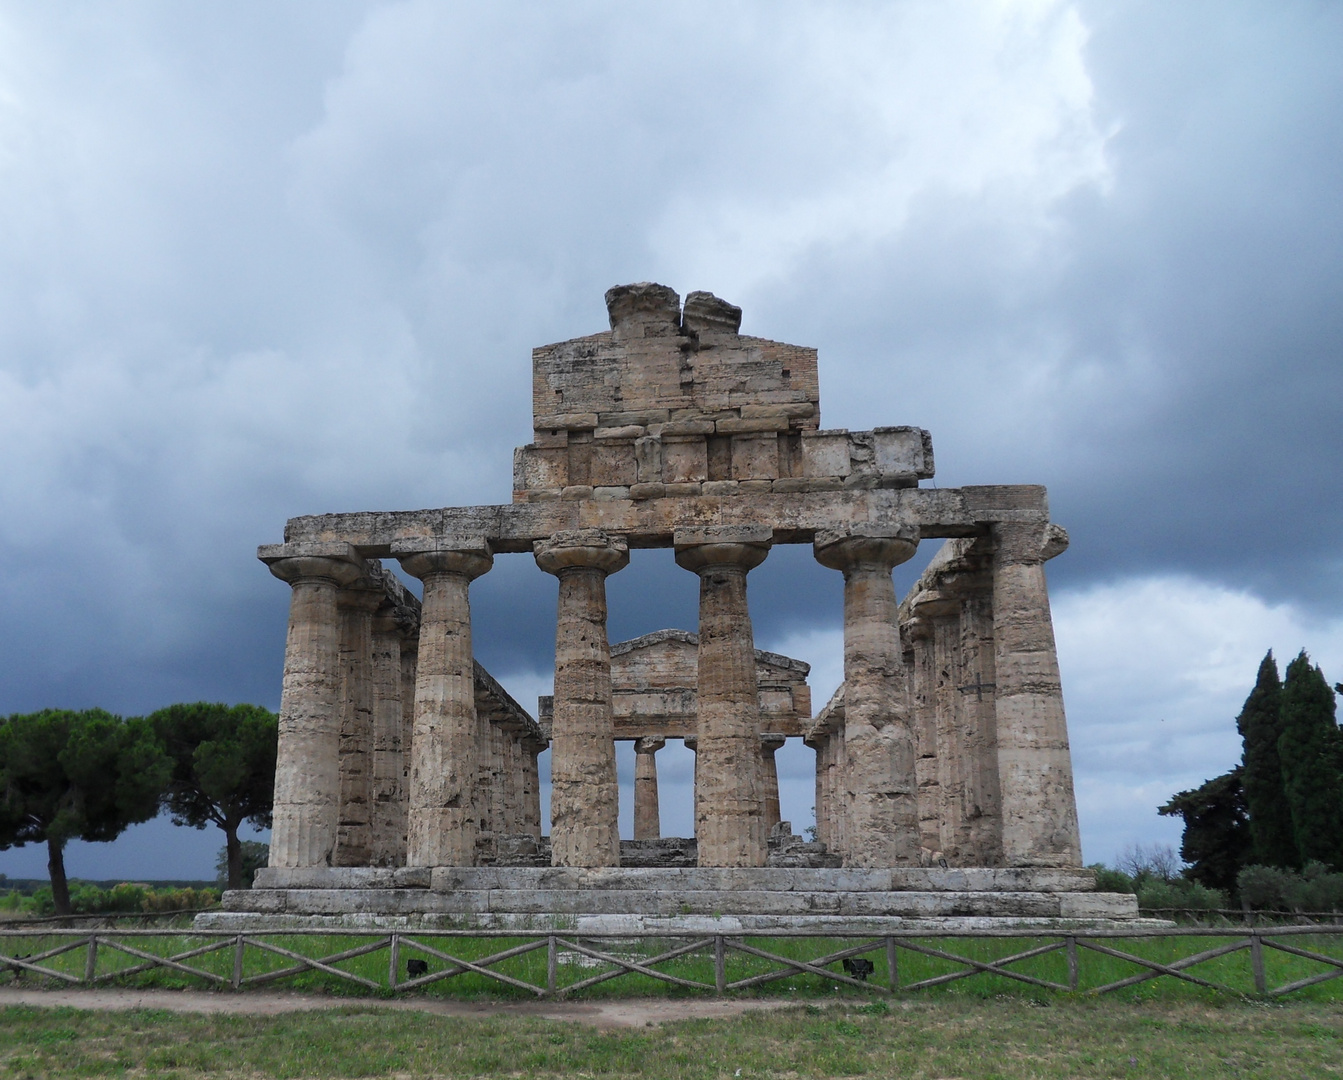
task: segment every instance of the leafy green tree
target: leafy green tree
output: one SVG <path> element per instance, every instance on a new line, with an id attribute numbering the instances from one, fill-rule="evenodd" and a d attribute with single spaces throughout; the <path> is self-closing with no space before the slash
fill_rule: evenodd
<path id="1" fill-rule="evenodd" d="M 175 823 L 202 829 L 213 823 L 225 833 L 227 860 L 227 888 L 242 888 L 244 854 L 236 832 L 245 820 L 260 828 L 270 828 L 278 735 L 278 718 L 262 706 L 197 703 L 172 705 L 148 717 L 172 761 L 172 775 L 163 800 Z"/>
<path id="2" fill-rule="evenodd" d="M 252 887 L 256 871 L 268 865 L 269 845 L 261 842 L 245 840 L 240 842 L 242 869 L 240 887 L 246 889 Z M 229 852 L 226 846 L 220 849 L 216 864 L 216 878 L 221 887 L 228 888 Z"/>
<path id="3" fill-rule="evenodd" d="M 1290 812 L 1297 850 L 1302 864 L 1315 860 L 1334 868 L 1343 868 L 1343 778 L 1340 774 L 1337 753 L 1338 728 L 1335 718 L 1334 694 L 1319 667 L 1312 665 L 1304 650 L 1289 664 L 1281 696 L 1281 733 L 1278 740 L 1278 752 L 1282 765 L 1286 801 Z"/>
<path id="4" fill-rule="evenodd" d="M 1237 719 L 1237 726 L 1243 740 L 1242 782 L 1248 815 L 1254 863 L 1296 869 L 1300 864 L 1292 819 L 1285 795 L 1284 774 L 1278 751 L 1278 743 L 1281 732 L 1281 684 L 1276 663 L 1271 650 L 1261 662 L 1256 683 Z"/>
<path id="5" fill-rule="evenodd" d="M 153 818 L 172 769 L 148 722 L 138 718 L 126 720 L 99 709 L 83 711 L 50 710 L 10 716 L 0 723 L 0 850 L 36 842 L 46 842 L 53 901 L 56 914 L 71 914 L 71 902 L 63 855 L 68 840 L 113 841 L 127 826 Z"/>
<path id="6" fill-rule="evenodd" d="M 1182 817 L 1185 823 L 1180 855 L 1191 866 L 1184 872 L 1187 877 L 1211 889 L 1229 892 L 1235 889 L 1238 872 L 1250 861 L 1252 849 L 1249 821 L 1242 780 L 1243 768 L 1239 765 L 1229 772 L 1207 781 L 1198 788 L 1178 793 L 1157 810 L 1160 815 Z"/>

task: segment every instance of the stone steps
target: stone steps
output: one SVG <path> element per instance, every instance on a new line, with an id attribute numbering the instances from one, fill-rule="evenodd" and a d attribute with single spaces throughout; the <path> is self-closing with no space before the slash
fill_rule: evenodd
<path id="1" fill-rule="evenodd" d="M 889 891 L 808 891 L 638 890 L 540 889 L 378 890 L 348 889 L 258 889 L 225 893 L 225 910 L 263 914 L 341 915 L 374 912 L 393 915 L 419 913 L 475 915 L 482 914 L 689 916 L 740 915 L 786 916 L 795 915 L 935 917 L 1130 918 L 1137 917 L 1136 898 L 1130 894 L 1047 892 Z"/>

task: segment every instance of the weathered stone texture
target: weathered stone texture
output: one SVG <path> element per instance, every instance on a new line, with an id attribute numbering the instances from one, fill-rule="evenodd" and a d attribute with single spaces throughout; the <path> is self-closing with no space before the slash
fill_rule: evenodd
<path id="1" fill-rule="evenodd" d="M 606 629 L 605 578 L 629 563 L 626 543 L 594 530 L 561 533 L 536 545 L 537 566 L 559 578 L 555 687 L 551 736 L 551 834 L 554 865 L 563 866 L 610 866 L 619 865 L 618 790 L 615 764 L 610 652 Z"/>
<path id="2" fill-rule="evenodd" d="M 769 547 L 761 532 L 711 528 L 687 530 L 677 538 L 676 559 L 679 565 L 700 575 L 700 610 L 698 660 L 698 738 L 695 819 L 700 864 L 708 866 L 764 866 L 767 854 L 767 829 L 764 824 L 761 784 L 759 703 L 752 629 L 746 594 L 746 573 L 765 560 Z"/>
<path id="3" fill-rule="evenodd" d="M 648 840 L 660 838 L 660 815 L 656 753 L 665 746 L 665 738 L 644 737 L 636 740 L 634 746 L 636 757 L 633 806 L 634 840 Z"/>

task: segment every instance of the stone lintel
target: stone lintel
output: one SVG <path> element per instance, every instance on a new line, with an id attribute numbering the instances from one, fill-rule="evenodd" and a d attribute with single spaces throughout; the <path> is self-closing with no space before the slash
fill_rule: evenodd
<path id="1" fill-rule="evenodd" d="M 306 544 L 349 544 L 371 557 L 452 548 L 485 541 L 495 553 L 532 552 L 533 543 L 564 530 L 595 527 L 626 538 L 630 548 L 672 547 L 677 525 L 689 521 L 768 529 L 774 544 L 811 543 L 818 531 L 846 527 L 858 532 L 900 519 L 918 527 L 921 538 L 979 536 L 992 522 L 1046 523 L 1049 515 L 1044 487 L 1033 485 L 947 489 L 859 489 L 789 493 L 777 492 L 730 496 L 668 496 L 660 499 L 564 500 L 397 512 L 358 512 L 290 518 L 285 528 L 286 545 L 265 545 L 258 557 L 286 558 L 283 550 Z"/>

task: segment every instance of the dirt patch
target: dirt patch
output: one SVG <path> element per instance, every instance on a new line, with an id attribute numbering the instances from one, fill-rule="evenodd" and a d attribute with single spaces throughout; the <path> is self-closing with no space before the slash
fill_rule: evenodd
<path id="1" fill-rule="evenodd" d="M 752 1011 L 784 1009 L 797 1002 L 765 999 L 699 1000 L 624 999 L 589 1003 L 567 1002 L 467 1002 L 422 998 L 385 999 L 367 998 L 338 998 L 286 993 L 251 992 L 240 994 L 146 989 L 48 990 L 1 988 L 0 1006 L 23 1005 L 103 1011 L 151 1009 L 185 1013 L 272 1015 L 336 1008 L 379 1009 L 419 1012 L 450 1017 L 487 1017 L 512 1015 L 581 1023 L 600 1028 L 634 1028 L 681 1020 L 731 1017 Z"/>

